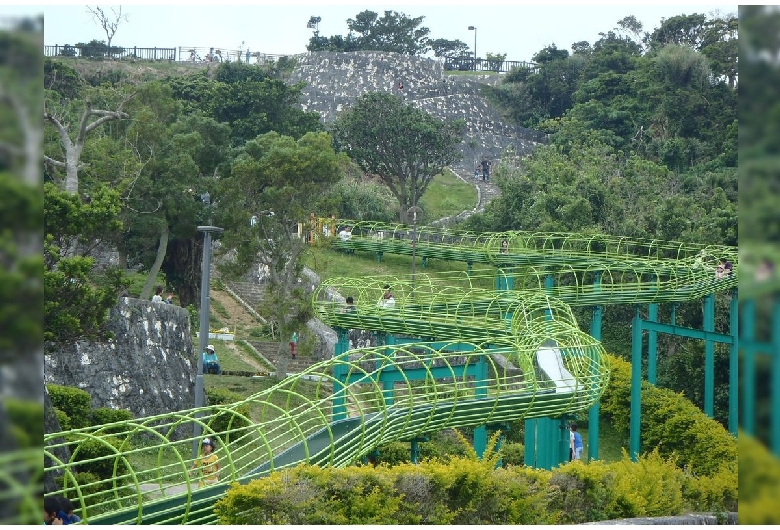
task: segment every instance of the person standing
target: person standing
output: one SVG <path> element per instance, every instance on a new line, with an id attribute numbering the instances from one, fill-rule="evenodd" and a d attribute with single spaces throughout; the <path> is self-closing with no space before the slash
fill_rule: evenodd
<path id="1" fill-rule="evenodd" d="M 202 456 L 194 461 L 191 471 L 199 471 L 198 483 L 198 487 L 203 487 L 207 485 L 212 485 L 217 483 L 219 479 L 220 464 L 218 456 L 214 453 L 215 449 L 215 443 L 213 439 L 209 438 L 205 438 L 201 444 Z"/>
<path id="2" fill-rule="evenodd" d="M 297 344 L 299 339 L 297 331 L 294 331 L 290 339 L 289 344 L 290 348 L 291 356 L 292 359 L 296 359 L 296 352 Z"/>
<path id="3" fill-rule="evenodd" d="M 571 460 L 580 460 L 582 455 L 583 447 L 583 443 L 581 434 L 577 430 L 577 424 L 573 422 L 570 426 L 570 446 Z"/>
<path id="4" fill-rule="evenodd" d="M 395 299 L 389 284 L 385 284 L 384 287 L 384 292 L 382 297 L 377 304 L 378 307 L 387 308 L 395 308 Z"/>
<path id="5" fill-rule="evenodd" d="M 159 303 L 163 302 L 162 296 L 163 288 L 162 286 L 157 286 L 155 290 L 155 293 L 152 298 L 152 302 L 159 302 Z"/>
<path id="6" fill-rule="evenodd" d="M 486 182 L 489 181 L 490 171 L 492 164 L 488 159 L 487 157 L 483 157 L 483 159 L 481 163 L 482 169 L 482 180 Z"/>

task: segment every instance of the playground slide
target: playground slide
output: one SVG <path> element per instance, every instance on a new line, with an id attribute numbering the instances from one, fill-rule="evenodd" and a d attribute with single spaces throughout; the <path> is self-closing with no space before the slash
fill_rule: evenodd
<path id="1" fill-rule="evenodd" d="M 477 426 L 487 423 L 501 423 L 526 416 L 529 409 L 548 401 L 560 401 L 560 394 L 565 391 L 560 389 L 515 393 L 498 398 L 486 397 L 420 405 L 412 408 L 388 408 L 386 412 L 336 421 L 276 456 L 270 461 L 254 469 L 237 482 L 242 484 L 266 476 L 272 471 L 294 466 L 305 460 L 314 465 L 331 466 L 347 465 L 358 455 L 363 455 L 378 445 L 391 440 L 408 439 L 448 426 Z M 186 492 L 125 510 L 90 518 L 90 524 L 180 524 L 193 519 L 199 524 L 217 523 L 216 516 L 213 512 L 214 503 L 225 495 L 230 485 L 220 484 Z"/>
<path id="2" fill-rule="evenodd" d="M 537 352 L 536 356 L 539 367 L 555 384 L 557 392 L 575 392 L 577 389 L 577 383 L 574 377 L 566 368 L 563 362 L 560 350 L 555 343 L 550 342 L 546 342 Z"/>

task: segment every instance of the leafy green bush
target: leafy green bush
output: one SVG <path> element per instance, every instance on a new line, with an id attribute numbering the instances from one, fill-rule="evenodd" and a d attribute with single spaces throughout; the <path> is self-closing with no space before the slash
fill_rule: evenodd
<path id="1" fill-rule="evenodd" d="M 130 446 L 116 437 L 109 436 L 99 439 L 83 438 L 72 451 L 72 461 L 77 462 L 79 471 L 92 473 L 103 479 L 124 475 L 128 471 L 129 467 L 122 453 L 129 450 Z"/>
<path id="2" fill-rule="evenodd" d="M 89 421 L 91 409 L 91 398 L 90 394 L 83 390 L 74 387 L 70 387 L 53 384 L 47 384 L 48 391 L 53 406 L 61 411 L 65 412 L 70 419 L 70 426 L 75 429 L 85 427 L 89 425 Z"/>
<path id="3" fill-rule="evenodd" d="M 44 432 L 43 427 L 44 421 L 44 412 L 42 404 L 9 398 L 7 398 L 4 402 L 8 417 L 15 436 L 20 447 L 31 447 L 40 445 Z"/>
<path id="4" fill-rule="evenodd" d="M 243 404 L 234 407 L 232 411 L 221 411 L 208 420 L 208 428 L 215 433 L 227 433 L 233 429 L 238 429 L 250 423 L 248 419 L 250 412 L 249 404 Z M 241 400 L 242 396 L 229 390 L 221 388 L 210 388 L 206 390 L 209 405 L 227 405 Z M 227 443 L 230 435 L 226 434 L 223 437 L 223 442 Z"/>
<path id="5" fill-rule="evenodd" d="M 524 465 L 525 445 L 521 443 L 505 443 L 500 450 L 502 458 L 502 462 L 504 466 L 520 466 Z"/>
<path id="6" fill-rule="evenodd" d="M 55 408 L 55 412 L 61 431 L 66 431 L 72 429 L 70 417 L 63 411 Z"/>
<path id="7" fill-rule="evenodd" d="M 657 448 L 661 456 L 668 458 L 674 456 L 678 465 L 699 474 L 710 475 L 718 472 L 725 467 L 731 469 L 736 477 L 737 441 L 719 423 L 709 418 L 693 404 L 680 394 L 642 382 L 642 408 L 641 429 L 642 449 L 646 451 Z M 628 434 L 630 423 L 631 366 L 628 362 L 610 355 L 611 373 L 610 382 L 601 399 L 601 412 L 604 418 L 609 421 L 617 432 Z"/>
<path id="8" fill-rule="evenodd" d="M 91 410 L 90 424 L 96 426 L 127 421 L 132 420 L 134 416 L 129 410 L 123 409 L 114 409 L 106 407 L 101 408 L 96 408 Z M 126 429 L 121 426 L 105 428 L 103 432 L 108 432 L 117 434 Z"/>
<path id="9" fill-rule="evenodd" d="M 739 524 L 780 524 L 780 515 L 777 509 L 777 500 L 780 496 L 780 460 L 769 452 L 761 443 L 745 433 L 739 432 Z"/>

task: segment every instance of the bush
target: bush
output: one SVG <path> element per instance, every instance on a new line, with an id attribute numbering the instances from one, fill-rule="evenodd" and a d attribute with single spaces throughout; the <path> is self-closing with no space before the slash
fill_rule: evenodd
<path id="1" fill-rule="evenodd" d="M 38 446 L 43 439 L 44 431 L 43 427 L 44 423 L 44 414 L 43 405 L 38 403 L 8 398 L 4 402 L 8 418 L 19 446 L 24 448 Z"/>
<path id="2" fill-rule="evenodd" d="M 90 424 L 94 426 L 98 426 L 107 424 L 123 422 L 133 419 L 133 414 L 129 410 L 123 409 L 114 409 L 106 407 L 101 408 L 96 408 L 91 411 Z M 118 434 L 125 430 L 125 427 L 121 426 L 105 428 L 103 432 Z"/>
<path id="3" fill-rule="evenodd" d="M 209 429 L 215 433 L 227 433 L 232 430 L 241 428 L 251 423 L 248 419 L 250 412 L 250 408 L 248 404 L 241 404 L 229 410 L 220 411 L 209 419 L 207 424 Z M 206 390 L 209 405 L 226 405 L 234 403 L 243 399 L 241 395 L 225 389 L 217 388 L 211 388 Z M 223 443 L 227 443 L 229 439 L 228 433 L 221 436 Z"/>
<path id="4" fill-rule="evenodd" d="M 736 477 L 737 441 L 722 425 L 707 416 L 681 394 L 642 382 L 642 412 L 641 427 L 642 449 L 647 452 L 657 448 L 661 456 L 667 458 L 675 457 L 678 466 L 699 474 L 710 475 L 718 472 L 725 467 L 731 469 Z M 628 435 L 630 416 L 631 364 L 621 359 L 610 356 L 611 371 L 610 382 L 600 401 L 602 416 L 611 423 L 616 432 Z"/>
<path id="5" fill-rule="evenodd" d="M 70 419 L 70 428 L 76 429 L 88 426 L 91 409 L 91 398 L 90 394 L 83 390 L 74 387 L 70 387 L 53 384 L 48 384 L 47 388 L 53 406 L 67 414 Z"/>
<path id="6" fill-rule="evenodd" d="M 502 458 L 502 462 L 504 466 L 520 466 L 524 465 L 524 461 L 525 445 L 521 443 L 505 443 L 500 450 Z"/>
<path id="7" fill-rule="evenodd" d="M 55 408 L 55 412 L 61 431 L 66 431 L 72 429 L 70 417 L 63 411 Z"/>
<path id="8" fill-rule="evenodd" d="M 122 476 L 128 472 L 129 468 L 122 454 L 131 448 L 128 444 L 113 436 L 107 436 L 100 439 L 82 438 L 72 451 L 72 461 L 78 463 L 78 471 L 92 473 L 103 479 Z M 119 483 L 125 483 L 124 478 Z"/>

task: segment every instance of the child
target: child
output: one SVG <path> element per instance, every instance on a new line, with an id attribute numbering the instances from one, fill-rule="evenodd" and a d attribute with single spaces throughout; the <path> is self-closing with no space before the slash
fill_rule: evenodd
<path id="1" fill-rule="evenodd" d="M 195 461 L 191 469 L 193 471 L 200 470 L 200 475 L 198 483 L 198 487 L 215 484 L 219 481 L 219 474 L 220 468 L 218 455 L 214 454 L 215 446 L 214 440 L 210 438 L 205 438 L 202 442 L 201 446 L 202 456 Z"/>

